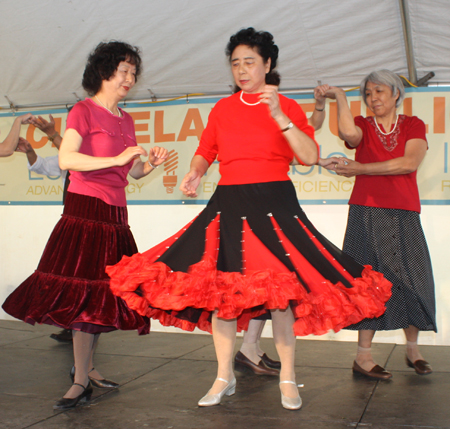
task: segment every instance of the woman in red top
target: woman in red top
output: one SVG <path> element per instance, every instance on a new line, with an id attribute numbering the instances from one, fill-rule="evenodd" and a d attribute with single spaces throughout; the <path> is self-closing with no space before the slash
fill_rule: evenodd
<path id="1" fill-rule="evenodd" d="M 293 100 L 278 94 L 279 76 L 275 70 L 278 54 L 272 35 L 249 28 L 240 31 L 231 37 L 227 49 L 235 84 L 241 89 L 230 97 L 220 100 L 212 110 L 189 172 L 182 181 L 181 189 L 186 195 L 194 198 L 202 177 L 216 157 L 220 164 L 221 179 L 207 207 L 187 226 L 166 241 L 142 254 L 126 257 L 116 266 L 107 268 L 113 291 L 125 299 L 130 307 L 145 315 L 159 319 L 164 324 L 191 330 L 197 327 L 212 332 L 218 361 L 217 378 L 206 396 L 199 401 L 200 407 L 219 404 L 224 395 L 232 395 L 235 391 L 236 381 L 232 366 L 236 330 L 246 329 L 250 319 L 271 311 L 275 344 L 281 361 L 280 386 L 283 408 L 298 409 L 302 404 L 295 381 L 295 335 L 322 334 L 331 329 L 337 330 L 369 315 L 384 313 L 384 303 L 390 295 L 390 284 L 381 275 L 359 265 L 333 245 L 314 228 L 299 206 L 294 187 L 288 176 L 289 166 L 294 157 L 309 165 L 317 162 L 318 152 L 313 130 L 300 106 Z"/>
<path id="2" fill-rule="evenodd" d="M 128 173 L 136 180 L 147 175 L 167 158 L 167 149 L 152 148 L 145 163 L 140 159 L 140 155 L 147 156 L 146 151 L 137 145 L 132 117 L 117 106 L 134 85 L 141 68 L 141 60 L 138 49 L 122 42 L 99 43 L 89 57 L 83 77 L 83 88 L 93 97 L 77 103 L 69 114 L 63 141 L 60 148 L 59 161 L 61 169 L 72 171 L 63 216 L 52 232 L 36 271 L 9 296 L 3 305 L 4 310 L 13 316 L 32 324 L 45 323 L 72 330 L 75 365 L 70 374 L 75 383 L 55 405 L 54 409 L 69 409 L 91 397 L 93 385 L 100 388 L 116 388 L 118 384 L 104 378 L 94 367 L 94 352 L 100 333 L 119 329 L 138 330 L 140 335 L 149 333 L 149 319 L 128 308 L 122 300 L 111 293 L 105 266 L 118 262 L 123 255 L 131 255 L 138 250 L 128 225 L 125 190 Z"/>
<path id="3" fill-rule="evenodd" d="M 428 374 L 432 372 L 431 366 L 424 360 L 417 346 L 419 330 L 436 330 L 434 287 L 430 257 L 420 221 L 420 202 L 416 178 L 417 170 L 428 149 L 425 133 L 425 125 L 420 119 L 395 113 L 404 98 L 405 92 L 400 77 L 386 69 L 370 73 L 362 82 L 360 89 L 364 101 L 375 115 L 364 118 L 360 116 L 353 119 L 343 90 L 332 86 L 326 95 L 330 98 L 336 99 L 338 107 L 339 135 L 350 149 L 356 149 L 355 161 L 343 158 L 322 160 L 321 164 L 345 177 L 356 176 L 354 188 L 350 199 L 349 215 L 343 250 L 360 263 L 370 265 L 393 283 L 392 296 L 386 306 L 386 312 L 378 318 L 367 319 L 347 328 L 359 330 L 358 351 L 352 370 L 373 378 L 389 379 L 393 375 L 374 363 L 371 353 L 371 344 L 376 330 L 390 330 L 403 328 L 407 338 L 406 359 L 407 365 L 414 368 L 418 374 Z"/>

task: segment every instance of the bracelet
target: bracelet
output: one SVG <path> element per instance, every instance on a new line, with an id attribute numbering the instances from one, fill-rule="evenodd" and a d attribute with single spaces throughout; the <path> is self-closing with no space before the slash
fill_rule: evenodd
<path id="1" fill-rule="evenodd" d="M 291 120 L 288 125 L 283 129 L 281 129 L 281 132 L 285 132 L 292 128 L 293 128 L 293 124 Z"/>
<path id="2" fill-rule="evenodd" d="M 315 109 L 316 110 L 320 112 L 324 111 L 325 107 L 321 109 L 318 109 L 316 106 Z"/>
<path id="3" fill-rule="evenodd" d="M 53 142 L 56 137 L 60 135 L 58 134 L 60 133 L 56 132 L 51 136 L 48 136 L 48 140 L 52 142 Z"/>
<path id="4" fill-rule="evenodd" d="M 151 168 L 152 167 L 154 169 L 158 168 L 158 166 L 154 166 L 154 165 L 149 162 L 151 161 L 147 161 L 147 162 Z"/>

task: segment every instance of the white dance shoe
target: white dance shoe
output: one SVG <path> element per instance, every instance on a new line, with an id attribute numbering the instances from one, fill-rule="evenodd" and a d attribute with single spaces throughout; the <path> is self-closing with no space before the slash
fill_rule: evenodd
<path id="1" fill-rule="evenodd" d="M 236 378 L 235 378 L 230 382 L 222 378 L 215 379 L 227 383 L 227 384 L 222 391 L 216 394 L 211 394 L 208 392 L 198 403 L 198 405 L 203 407 L 212 406 L 220 404 L 221 400 L 224 395 L 230 396 L 235 394 Z"/>
<path id="2" fill-rule="evenodd" d="M 289 397 L 285 396 L 281 391 L 281 400 L 282 406 L 286 409 L 291 410 L 295 410 L 300 409 L 302 405 L 302 401 L 300 395 L 294 398 Z M 286 381 L 282 381 L 279 383 L 280 385 L 284 383 L 289 384 L 297 385 L 294 381 L 290 381 L 288 380 Z"/>

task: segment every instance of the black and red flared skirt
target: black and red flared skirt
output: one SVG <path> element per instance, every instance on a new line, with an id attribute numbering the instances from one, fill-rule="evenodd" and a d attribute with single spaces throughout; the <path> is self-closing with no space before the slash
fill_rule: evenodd
<path id="1" fill-rule="evenodd" d="M 300 207 L 291 181 L 218 186 L 207 206 L 193 221 L 169 239 L 143 253 L 123 258 L 120 263 L 107 268 L 113 293 L 125 300 L 130 308 L 142 315 L 157 319 L 164 325 L 190 330 L 196 327 L 211 332 L 211 312 L 218 311 L 217 316 L 226 319 L 237 319 L 238 330 L 246 329 L 250 320 L 270 310 L 292 308 L 295 319 L 294 328 L 295 335 L 323 334 L 331 330 L 338 331 L 346 326 L 368 317 L 377 317 L 385 312 L 385 303 L 391 295 L 391 283 L 369 266 L 360 265 L 330 242 L 315 229 Z"/>
<path id="2" fill-rule="evenodd" d="M 11 293 L 3 305 L 3 309 L 9 314 L 31 324 L 44 323 L 68 329 L 73 329 L 95 334 L 119 329 L 124 330 L 138 330 L 141 335 L 149 332 L 149 319 L 130 309 L 122 299 L 112 294 L 109 285 L 109 278 L 105 272 L 105 266 L 119 262 L 124 255 L 131 255 L 137 252 L 136 244 L 129 228 L 126 207 L 111 206 L 97 198 L 72 193 L 68 192 L 62 217 L 55 227 L 46 246 L 36 271 Z"/>

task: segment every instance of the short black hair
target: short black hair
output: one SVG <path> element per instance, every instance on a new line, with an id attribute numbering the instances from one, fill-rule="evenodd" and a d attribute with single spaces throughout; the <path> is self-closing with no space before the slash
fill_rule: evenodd
<path id="1" fill-rule="evenodd" d="M 111 41 L 109 42 L 103 42 L 99 43 L 89 56 L 84 72 L 82 82 L 83 87 L 89 95 L 95 95 L 101 89 L 102 81 L 110 79 L 115 73 L 120 62 L 127 61 L 136 67 L 136 83 L 141 70 L 141 60 L 139 48 L 120 41 Z"/>
<path id="2" fill-rule="evenodd" d="M 246 29 L 243 29 L 231 36 L 225 51 L 225 52 L 231 62 L 231 56 L 236 47 L 240 45 L 245 45 L 257 50 L 258 54 L 262 57 L 266 64 L 269 58 L 271 59 L 270 71 L 266 75 L 266 84 L 276 85 L 280 85 L 281 78 L 277 71 L 273 70 L 276 68 L 279 50 L 277 45 L 274 43 L 272 34 L 264 31 L 256 31 L 252 26 Z"/>

